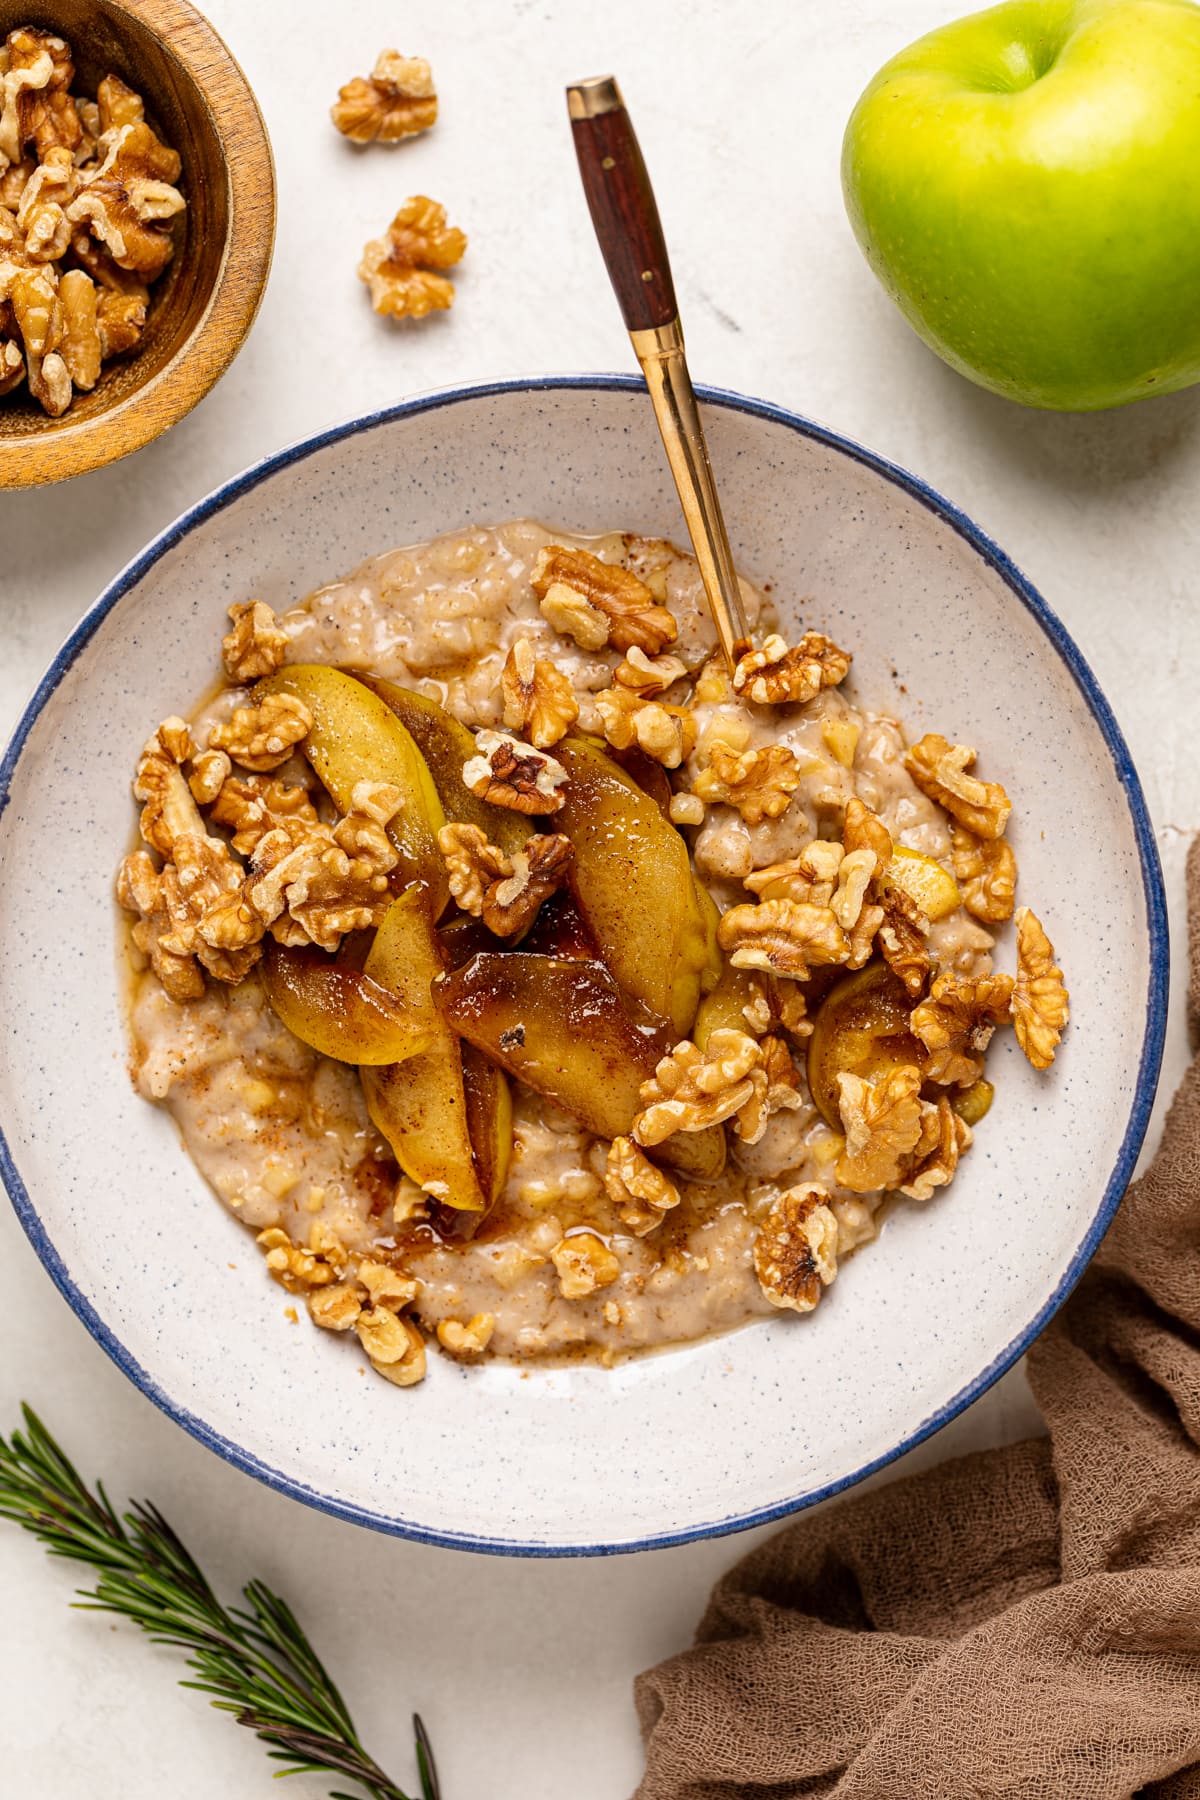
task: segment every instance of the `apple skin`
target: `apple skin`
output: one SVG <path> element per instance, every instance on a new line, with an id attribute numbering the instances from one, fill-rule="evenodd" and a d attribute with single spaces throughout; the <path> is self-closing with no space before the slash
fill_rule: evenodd
<path id="1" fill-rule="evenodd" d="M 1200 380 L 1200 7 L 1187 0 L 1011 0 L 930 33 L 893 58 L 867 87 L 847 123 L 841 177 L 851 226 L 873 272 L 922 339 L 957 371 L 996 393 L 1038 408 L 1091 411 L 1177 390 Z"/>

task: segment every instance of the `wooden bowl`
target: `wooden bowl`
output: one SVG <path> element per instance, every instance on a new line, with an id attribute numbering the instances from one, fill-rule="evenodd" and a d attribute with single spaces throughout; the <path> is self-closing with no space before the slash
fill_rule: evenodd
<path id="1" fill-rule="evenodd" d="M 216 32 L 186 0 L 0 0 L 0 37 L 25 22 L 59 33 L 71 43 L 76 67 L 75 92 L 93 97 L 103 75 L 113 70 L 145 99 L 148 121 L 184 159 L 180 187 L 189 204 L 179 223 L 176 251 L 163 276 L 152 287 L 148 322 L 137 351 L 107 363 L 94 391 L 78 395 L 61 419 L 47 417 L 24 386 L 0 401 L 0 489 L 59 481 L 119 459 L 148 443 L 182 418 L 215 384 L 242 345 L 259 305 L 270 265 L 275 225 L 275 181 L 270 143 L 255 97 L 239 66 Z"/>

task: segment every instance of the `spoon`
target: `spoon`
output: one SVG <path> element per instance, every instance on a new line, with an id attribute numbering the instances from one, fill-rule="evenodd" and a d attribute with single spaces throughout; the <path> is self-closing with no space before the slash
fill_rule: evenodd
<path id="1" fill-rule="evenodd" d="M 567 88 L 568 109 L 581 176 L 595 232 L 630 338 L 644 375 L 724 656 L 731 672 L 751 643 L 697 403 L 686 361 L 683 333 L 658 209 L 638 142 L 615 77 L 605 76 L 577 82 Z"/>

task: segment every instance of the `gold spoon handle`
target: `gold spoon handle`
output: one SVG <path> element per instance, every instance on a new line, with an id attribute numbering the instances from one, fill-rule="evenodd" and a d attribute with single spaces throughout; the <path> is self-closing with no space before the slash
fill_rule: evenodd
<path id="1" fill-rule="evenodd" d="M 599 245 L 634 348 L 645 377 L 723 653 L 731 670 L 749 647 L 749 634 L 697 403 L 687 367 L 683 335 L 657 205 L 634 130 L 614 77 L 600 77 L 573 84 L 567 89 L 569 116 L 585 193 Z"/>

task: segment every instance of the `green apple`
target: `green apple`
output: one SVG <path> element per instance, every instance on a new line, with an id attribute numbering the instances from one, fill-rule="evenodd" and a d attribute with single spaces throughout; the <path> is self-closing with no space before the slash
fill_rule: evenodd
<path id="1" fill-rule="evenodd" d="M 1012 0 L 929 33 L 890 61 L 864 91 L 848 123 L 843 146 L 843 187 L 852 227 L 874 273 L 923 340 L 958 371 L 991 390 L 1036 407 L 1093 411 L 1176 390 L 1200 380 L 1200 7 L 1187 0 Z"/>

